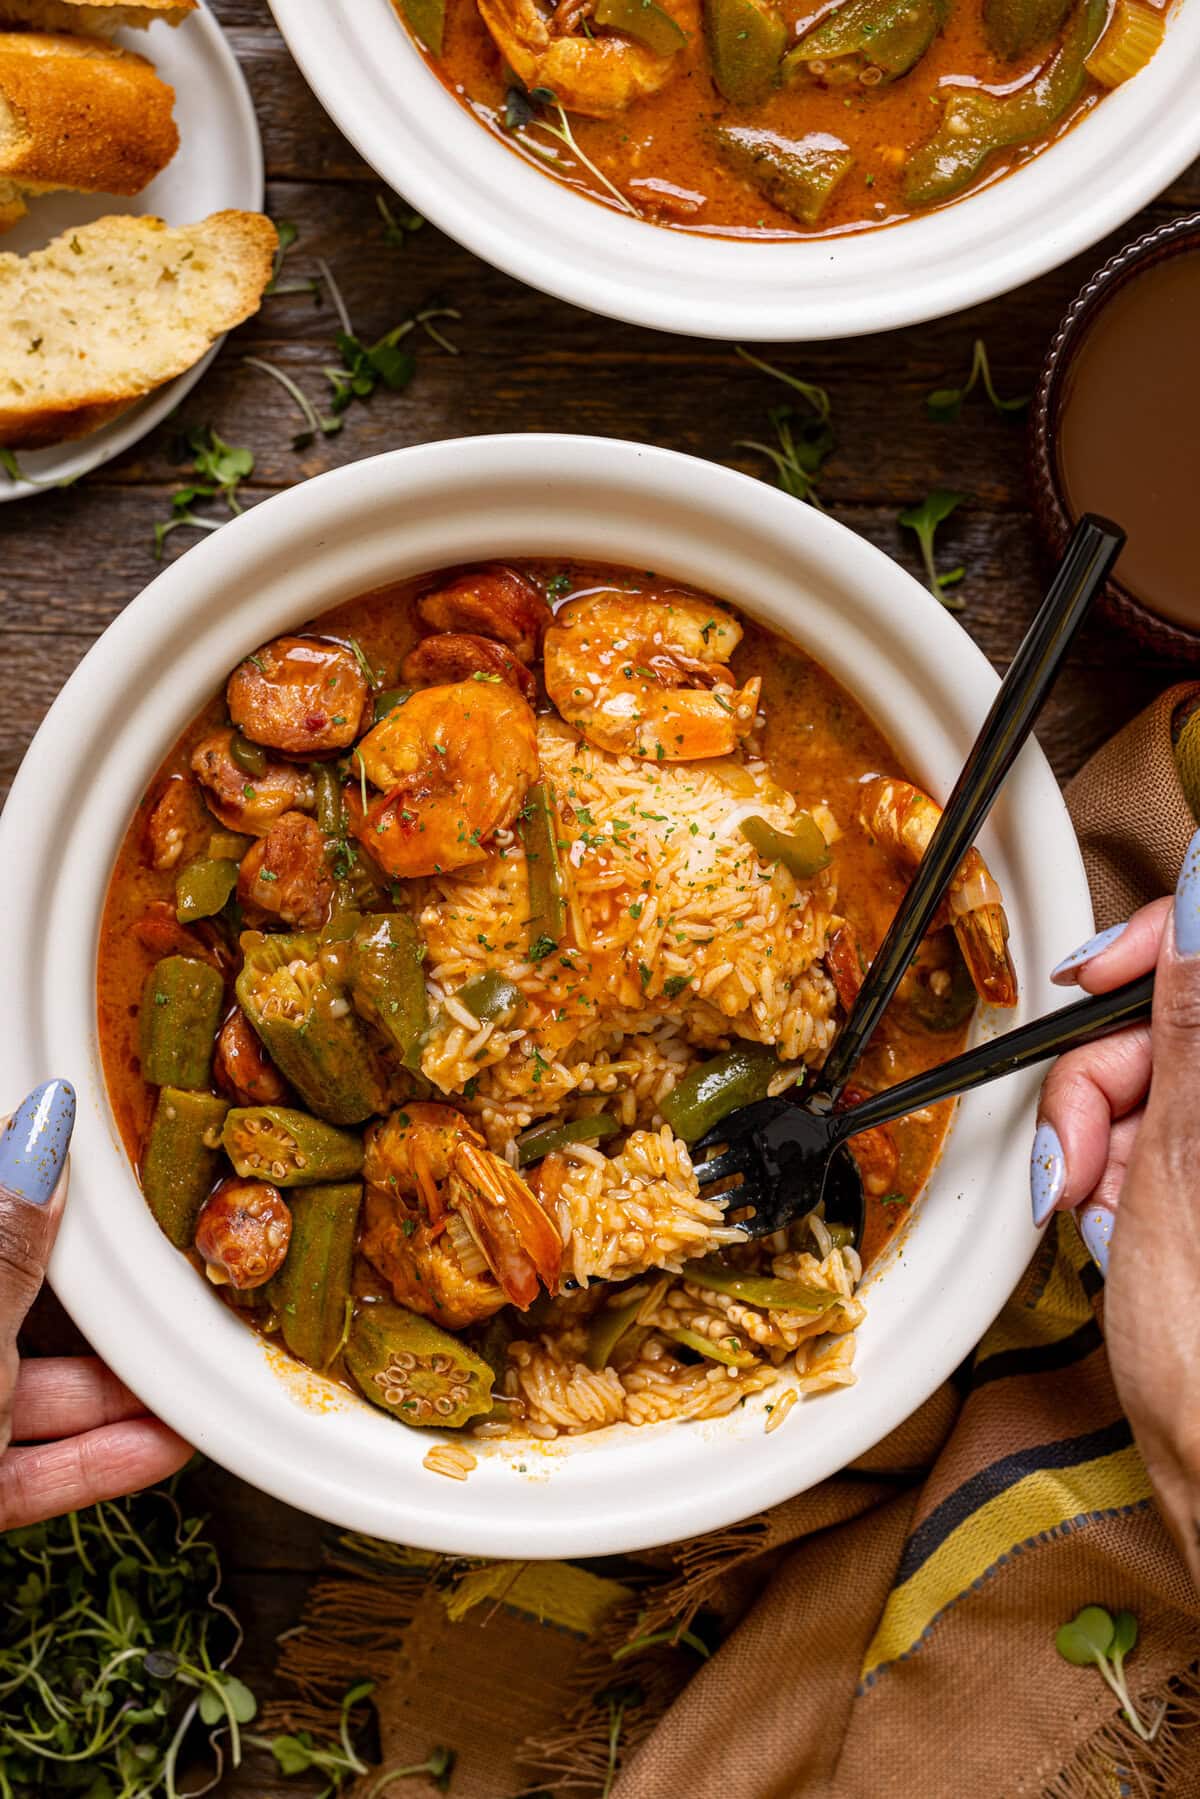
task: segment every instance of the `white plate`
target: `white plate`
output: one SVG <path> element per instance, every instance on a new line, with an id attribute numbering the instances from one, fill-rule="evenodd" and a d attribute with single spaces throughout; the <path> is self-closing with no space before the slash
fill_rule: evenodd
<path id="1" fill-rule="evenodd" d="M 542 290 L 595 312 L 668 331 L 739 340 L 826 340 L 878 331 L 938 317 L 1004 292 L 1067 260 L 1128 219 L 1200 154 L 1200 0 L 1175 0 L 1165 42 L 1149 66 L 1023 168 L 935 213 L 888 228 L 808 241 L 760 243 L 709 238 L 649 225 L 577 195 L 499 144 L 441 84 L 402 28 L 388 0 L 269 0 L 276 20 L 309 84 L 345 135 L 385 180 L 450 236 L 496 266 Z"/>
<path id="2" fill-rule="evenodd" d="M 492 557 L 574 555 L 657 569 L 708 588 L 797 639 L 856 693 L 930 792 L 946 794 L 996 690 L 997 678 L 971 639 L 914 579 L 846 527 L 743 475 L 675 453 L 608 439 L 528 434 L 425 444 L 350 465 L 268 499 L 174 561 L 111 625 L 66 685 L 29 750 L 0 825 L 0 861 L 7 878 L 0 969 L 0 1111 L 48 1076 L 68 1076 L 80 1090 L 70 1200 L 49 1273 L 57 1293 L 97 1351 L 153 1410 L 217 1461 L 281 1499 L 340 1525 L 437 1551 L 507 1557 L 577 1556 L 631 1550 L 719 1527 L 804 1490 L 864 1453 L 912 1412 L 968 1353 L 1010 1293 L 1035 1246 L 1027 1177 L 1039 1077 L 1030 1073 L 989 1086 L 964 1101 L 936 1175 L 899 1249 L 871 1279 L 856 1358 L 857 1385 L 796 1405 L 781 1430 L 764 1435 L 763 1395 L 722 1421 L 620 1429 L 521 1449 L 479 1443 L 479 1466 L 463 1485 L 426 1471 L 421 1460 L 438 1433 L 410 1431 L 318 1376 L 303 1374 L 245 1329 L 155 1226 L 116 1135 L 98 1061 L 94 986 L 99 918 L 110 872 L 129 817 L 178 732 L 254 646 L 349 596 L 421 571 Z M 1062 1002 L 1045 972 L 1093 928 L 1081 860 L 1058 788 L 1039 748 L 1025 748 L 981 840 L 1008 902 L 1025 1019 Z"/>
<path id="3" fill-rule="evenodd" d="M 203 6 L 176 29 L 157 24 L 148 30 L 120 32 L 117 42 L 150 58 L 163 80 L 175 89 L 174 115 L 182 140 L 173 160 L 140 195 L 129 197 L 60 193 L 31 198 L 29 213 L 16 227 L 0 235 L 0 250 L 24 253 L 42 247 L 61 232 L 110 214 L 158 215 L 173 225 L 189 224 L 224 209 L 261 210 L 264 196 L 263 155 L 253 104 L 244 77 L 213 15 Z M 15 483 L 0 469 L 0 502 L 28 497 L 93 470 L 128 448 L 171 412 L 198 381 L 220 348 L 219 341 L 196 365 L 88 437 L 39 451 L 18 453 L 19 466 L 34 480 Z"/>

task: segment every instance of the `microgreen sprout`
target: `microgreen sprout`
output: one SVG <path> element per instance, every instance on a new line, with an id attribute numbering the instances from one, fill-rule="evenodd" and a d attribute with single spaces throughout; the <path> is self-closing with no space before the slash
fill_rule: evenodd
<path id="1" fill-rule="evenodd" d="M 12 482 L 26 484 L 38 488 L 48 488 L 52 487 L 65 488 L 71 486 L 80 478 L 79 474 L 60 479 L 46 479 L 36 477 L 22 469 L 15 453 L 11 448 L 0 446 L 0 468 Z"/>
<path id="2" fill-rule="evenodd" d="M 774 468 L 778 485 L 794 498 L 806 501 L 819 510 L 825 509 L 816 488 L 816 477 L 833 449 L 835 441 L 831 425 L 831 402 L 826 390 L 774 366 L 752 355 L 739 346 L 736 354 L 749 365 L 790 387 L 804 401 L 807 412 L 799 413 L 791 404 L 771 409 L 767 416 L 778 440 L 774 446 L 757 440 L 738 439 L 736 447 L 748 449 L 767 458 Z"/>
<path id="3" fill-rule="evenodd" d="M 375 1799 L 395 1782 L 405 1778 L 428 1776 L 437 1790 L 443 1793 L 448 1793 L 456 1759 L 455 1752 L 443 1746 L 435 1746 L 424 1762 L 386 1771 L 366 1792 L 365 1799 Z"/>
<path id="4" fill-rule="evenodd" d="M 337 1742 L 329 1744 L 318 1743 L 308 1731 L 272 1737 L 249 1736 L 244 1740 L 251 1746 L 270 1751 L 282 1775 L 289 1776 L 315 1771 L 328 1777 L 318 1799 L 330 1799 L 341 1791 L 346 1779 L 362 1777 L 371 1769 L 355 1749 L 351 1731 L 353 1709 L 367 1700 L 374 1690 L 374 1680 L 364 1680 L 350 1687 L 341 1702 Z M 425 1772 L 424 1766 L 414 1772 Z"/>
<path id="5" fill-rule="evenodd" d="M 335 416 L 322 417 L 296 382 L 279 366 L 264 359 L 249 356 L 242 359 L 245 365 L 265 373 L 281 386 L 301 412 L 306 428 L 293 437 L 291 446 L 294 452 L 308 448 L 318 435 L 330 436 L 341 431 L 343 420 Z"/>
<path id="6" fill-rule="evenodd" d="M 254 457 L 250 449 L 227 444 L 211 425 L 188 430 L 180 441 L 183 459 L 190 458 L 195 479 L 174 491 L 171 502 L 172 516 L 154 527 L 155 557 L 161 561 L 166 537 L 182 526 L 215 532 L 226 520 L 197 514 L 193 505 L 197 500 L 222 499 L 232 517 L 245 510 L 238 499 L 238 489 L 254 470 Z"/>
<path id="7" fill-rule="evenodd" d="M 930 592 L 949 610 L 961 610 L 964 602 L 947 594 L 946 590 L 961 581 L 965 573 L 965 566 L 961 565 L 942 574 L 937 573 L 934 552 L 934 542 L 937 529 L 963 502 L 966 496 L 949 490 L 933 489 L 918 506 L 906 509 L 898 515 L 898 523 L 916 533 Z"/>
<path id="8" fill-rule="evenodd" d="M 1073 1665 L 1081 1667 L 1094 1666 L 1121 1703 L 1124 1716 L 1138 1737 L 1146 1743 L 1154 1741 L 1166 1710 L 1165 1701 L 1151 1725 L 1145 1722 L 1138 1712 L 1129 1692 L 1124 1673 L 1124 1662 L 1138 1640 L 1138 1623 L 1133 1613 L 1123 1609 L 1114 1617 L 1102 1606 L 1090 1605 L 1080 1610 L 1074 1618 L 1061 1626 L 1055 1635 L 1055 1646 L 1060 1656 Z"/>
<path id="9" fill-rule="evenodd" d="M 425 222 L 423 216 L 412 210 L 402 211 L 399 216 L 394 213 L 388 199 L 382 194 L 376 194 L 376 206 L 383 222 L 383 242 L 391 247 L 402 249 L 406 247 L 409 236 L 421 228 Z"/>
<path id="10" fill-rule="evenodd" d="M 279 296 L 297 293 L 307 293 L 311 295 L 316 305 L 320 306 L 322 302 L 320 280 L 315 276 L 287 281 L 281 281 L 281 275 L 287 255 L 299 239 L 299 230 L 295 223 L 285 220 L 275 221 L 279 241 L 274 260 L 272 276 L 265 290 L 266 296 Z"/>
<path id="11" fill-rule="evenodd" d="M 218 1598 L 221 1570 L 200 1518 L 185 1518 L 165 1487 L 126 1501 L 107 1501 L 75 1514 L 0 1534 L 0 1587 L 6 1602 L 0 1615 L 0 1794 L 35 1793 L 45 1799 L 86 1788 L 109 1799 L 179 1798 L 175 1772 L 186 1738 L 198 1736 L 199 1726 L 228 1728 L 229 1761 L 238 1765 L 241 1727 L 255 1715 L 254 1695 L 224 1668 L 241 1643 L 237 1620 Z M 219 1739 L 209 1738 L 218 1779 L 225 1755 Z"/>
<path id="12" fill-rule="evenodd" d="M 640 216 L 638 208 L 583 151 L 574 135 L 566 112 L 553 91 L 544 87 L 532 88 L 527 94 L 515 86 L 507 91 L 504 115 L 505 128 L 521 136 L 522 144 L 542 160 L 561 165 L 562 156 L 528 137 L 531 131 L 542 131 L 566 149 L 611 196 L 622 210 L 636 217 Z M 535 107 L 549 109 L 557 116 L 553 120 L 536 114 Z"/>
<path id="13" fill-rule="evenodd" d="M 960 388 L 947 387 L 933 391 L 926 396 L 927 411 L 932 418 L 947 423 L 958 417 L 963 404 L 978 384 L 982 384 L 983 391 L 994 409 L 1002 415 L 1011 415 L 1026 410 L 1030 397 L 1026 395 L 1005 399 L 1000 397 L 995 387 L 985 344 L 982 339 L 975 339 L 973 346 L 972 363 L 966 383 Z"/>
<path id="14" fill-rule="evenodd" d="M 619 1750 L 621 1731 L 625 1713 L 628 1709 L 643 1705 L 645 1698 L 644 1690 L 638 1682 L 630 1681 L 612 1685 L 595 1693 L 595 1702 L 606 1707 L 608 1716 L 607 1764 L 600 1799 L 609 1799 L 619 1767 Z"/>

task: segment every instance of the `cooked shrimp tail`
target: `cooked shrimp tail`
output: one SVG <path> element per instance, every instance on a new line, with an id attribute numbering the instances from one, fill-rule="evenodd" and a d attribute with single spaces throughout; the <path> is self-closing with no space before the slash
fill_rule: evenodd
<path id="1" fill-rule="evenodd" d="M 946 920 L 953 929 L 977 992 L 988 1005 L 1014 1008 L 1018 997 L 1017 977 L 1008 946 L 1009 926 L 999 889 L 978 850 L 969 848 L 946 892 Z M 879 776 L 863 785 L 859 802 L 859 818 L 870 835 L 900 863 L 914 869 L 922 860 L 941 816 L 940 809 L 924 792 L 907 782 Z"/>

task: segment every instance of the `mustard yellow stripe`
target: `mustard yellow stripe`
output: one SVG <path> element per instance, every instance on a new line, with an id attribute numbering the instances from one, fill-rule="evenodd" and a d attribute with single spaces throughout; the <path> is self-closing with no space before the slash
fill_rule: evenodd
<path id="1" fill-rule="evenodd" d="M 1065 1470 L 1037 1470 L 975 1510 L 903 1585 L 893 1590 L 864 1661 L 861 1678 L 865 1679 L 884 1664 L 898 1659 L 912 1648 L 937 1615 L 1014 1548 L 1081 1515 L 1116 1510 L 1136 1504 L 1150 1496 L 1150 1486 L 1141 1457 L 1133 1445 Z"/>
<path id="2" fill-rule="evenodd" d="M 1020 1289 L 982 1339 L 977 1352 L 977 1359 L 1005 1352 L 1049 1345 L 1070 1336 L 1093 1316 L 1091 1304 L 1078 1278 L 1078 1269 L 1069 1250 L 1075 1247 L 1086 1257 L 1072 1224 L 1069 1237 L 1065 1231 L 1060 1234 L 1059 1250 L 1044 1289 L 1032 1306 L 1022 1302 Z"/>
<path id="3" fill-rule="evenodd" d="M 466 1572 L 442 1598 L 448 1618 L 457 1623 L 480 1602 L 497 1602 L 581 1636 L 592 1636 L 614 1606 L 631 1596 L 629 1587 L 561 1562 L 526 1563 L 497 1560 Z"/>

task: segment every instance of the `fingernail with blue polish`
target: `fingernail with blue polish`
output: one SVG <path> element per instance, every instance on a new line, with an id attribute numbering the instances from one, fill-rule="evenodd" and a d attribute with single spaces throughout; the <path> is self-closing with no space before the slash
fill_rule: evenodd
<path id="1" fill-rule="evenodd" d="M 72 1086 L 64 1080 L 51 1080 L 34 1089 L 12 1115 L 0 1138 L 0 1191 L 41 1207 L 49 1202 L 61 1176 L 75 1123 L 76 1099 Z"/>
<path id="2" fill-rule="evenodd" d="M 1176 947 L 1181 956 L 1190 957 L 1200 952 L 1200 830 L 1188 844 L 1176 890 L 1174 906 L 1174 926 Z"/>
<path id="3" fill-rule="evenodd" d="M 1095 1205 L 1088 1208 L 1079 1216 L 1079 1229 L 1084 1245 L 1100 1273 L 1107 1277 L 1111 1237 L 1115 1214 L 1107 1208 Z"/>
<path id="4" fill-rule="evenodd" d="M 1069 985 L 1077 971 L 1113 944 L 1128 927 L 1124 920 L 1098 933 L 1058 963 L 1051 971 L 1050 978 L 1055 984 Z"/>
<path id="5" fill-rule="evenodd" d="M 1039 1125 L 1035 1136 L 1031 1158 L 1030 1176 L 1034 1227 L 1041 1227 L 1051 1215 L 1064 1190 L 1066 1179 L 1065 1159 L 1060 1140 L 1052 1125 L 1045 1121 Z"/>

